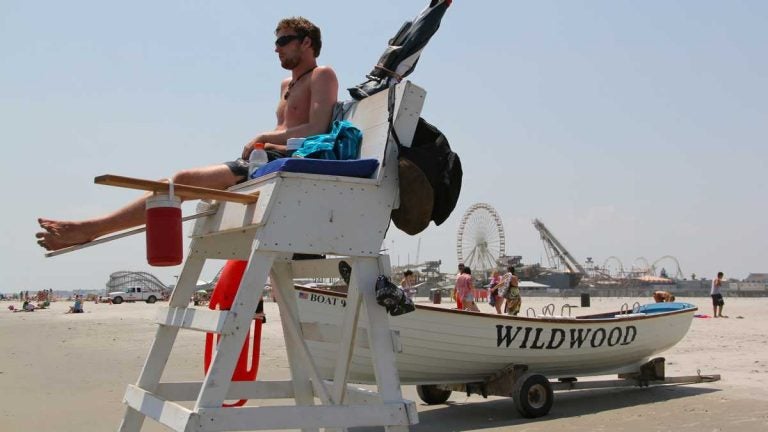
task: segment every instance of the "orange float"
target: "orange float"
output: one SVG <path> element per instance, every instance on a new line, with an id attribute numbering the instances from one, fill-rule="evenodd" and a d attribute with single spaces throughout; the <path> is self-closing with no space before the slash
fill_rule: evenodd
<path id="1" fill-rule="evenodd" d="M 229 260 L 225 265 L 213 292 L 209 305 L 209 309 L 230 310 L 246 268 L 248 262 L 241 260 Z M 256 379 L 259 363 L 262 322 L 262 318 L 254 318 L 253 331 L 249 330 L 232 376 L 232 381 L 252 381 Z M 204 369 L 207 374 L 215 350 L 214 342 L 215 335 L 217 344 L 220 337 L 212 333 L 207 333 L 204 354 Z M 243 406 L 248 400 L 240 400 L 231 404 L 225 403 L 224 407 L 234 407 Z M 248 364 L 250 359 L 250 368 Z"/>

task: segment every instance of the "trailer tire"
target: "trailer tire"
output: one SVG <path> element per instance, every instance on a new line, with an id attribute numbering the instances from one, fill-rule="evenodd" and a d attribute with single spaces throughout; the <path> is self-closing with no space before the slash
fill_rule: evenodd
<path id="1" fill-rule="evenodd" d="M 116 296 L 112 301 L 113 304 L 121 304 L 123 302 L 123 298 L 119 296 Z"/>
<path id="2" fill-rule="evenodd" d="M 146 303 L 151 304 L 155 303 L 157 299 L 154 295 L 147 297 Z"/>
<path id="3" fill-rule="evenodd" d="M 544 416 L 549 412 L 552 406 L 554 397 L 553 391 L 550 382 L 544 375 L 533 373 L 526 373 L 517 379 L 513 387 L 512 394 L 516 408 L 525 418 L 535 418 Z"/>
<path id="4" fill-rule="evenodd" d="M 434 385 L 417 385 L 417 392 L 421 400 L 429 405 L 441 404 L 447 401 L 453 391 L 447 390 L 441 389 Z"/>

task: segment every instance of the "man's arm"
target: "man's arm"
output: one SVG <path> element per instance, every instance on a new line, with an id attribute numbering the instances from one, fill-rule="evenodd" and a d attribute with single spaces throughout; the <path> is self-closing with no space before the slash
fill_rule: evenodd
<path id="1" fill-rule="evenodd" d="M 260 134 L 246 147 L 249 154 L 253 143 L 262 142 L 266 144 L 265 149 L 285 150 L 287 138 L 300 137 L 305 137 L 320 134 L 327 133 L 334 107 L 337 100 L 338 86 L 338 80 L 332 68 L 325 66 L 320 66 L 312 73 L 310 85 L 311 96 L 308 122 L 282 130 L 276 130 Z M 245 151 L 243 157 L 247 156 Z"/>

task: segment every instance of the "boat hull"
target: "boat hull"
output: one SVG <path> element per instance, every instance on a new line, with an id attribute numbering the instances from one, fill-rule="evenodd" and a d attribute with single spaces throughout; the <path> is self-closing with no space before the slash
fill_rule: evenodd
<path id="1" fill-rule="evenodd" d="M 529 318 L 460 311 L 418 304 L 416 311 L 390 319 L 396 351 L 397 366 L 402 384 L 464 383 L 482 381 L 510 365 L 527 365 L 530 370 L 554 378 L 633 372 L 651 357 L 671 347 L 681 340 L 688 331 L 696 308 L 692 306 L 681 310 L 616 318 L 611 314 L 600 316 L 569 318 Z M 332 379 L 337 355 L 346 298 L 345 294 L 298 287 L 296 292 L 304 337 L 323 379 Z M 363 311 L 359 321 L 349 380 L 358 383 L 375 383 L 367 337 L 368 319 Z"/>

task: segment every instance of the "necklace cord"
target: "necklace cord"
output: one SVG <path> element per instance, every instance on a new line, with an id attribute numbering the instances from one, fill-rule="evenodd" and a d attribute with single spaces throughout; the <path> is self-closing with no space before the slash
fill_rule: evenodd
<path id="1" fill-rule="evenodd" d="M 317 66 L 313 66 L 313 67 L 303 73 L 297 78 L 291 81 L 288 85 L 288 87 L 284 95 L 284 100 L 287 100 L 290 94 L 291 89 L 293 88 L 295 84 L 305 76 L 313 71 Z"/>

